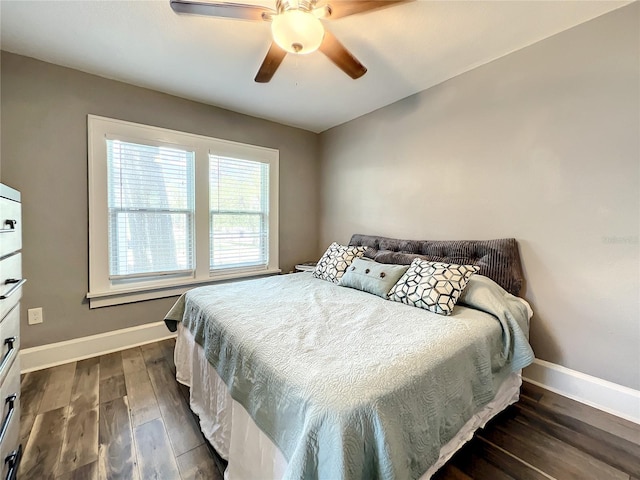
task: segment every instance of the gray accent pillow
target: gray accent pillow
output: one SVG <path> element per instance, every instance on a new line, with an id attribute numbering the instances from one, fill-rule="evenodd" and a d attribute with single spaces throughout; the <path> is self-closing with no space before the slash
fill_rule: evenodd
<path id="1" fill-rule="evenodd" d="M 383 264 L 363 258 L 359 258 L 354 260 L 340 280 L 339 285 L 360 290 L 369 293 L 388 299 L 388 294 L 391 289 L 404 274 L 410 266 L 402 265 Z"/>

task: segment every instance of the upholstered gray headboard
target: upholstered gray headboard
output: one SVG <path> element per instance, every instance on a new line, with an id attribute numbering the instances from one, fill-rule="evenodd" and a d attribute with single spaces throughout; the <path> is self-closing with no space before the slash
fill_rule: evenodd
<path id="1" fill-rule="evenodd" d="M 479 274 L 489 277 L 509 292 L 515 295 L 519 295 L 523 282 L 523 275 L 520 257 L 516 240 L 512 238 L 478 241 L 426 241 L 405 240 L 359 234 L 354 234 L 348 244 L 369 247 L 364 255 L 380 263 L 397 264 L 410 264 L 414 258 L 422 258 L 426 260 L 456 264 L 477 265 L 480 269 Z"/>

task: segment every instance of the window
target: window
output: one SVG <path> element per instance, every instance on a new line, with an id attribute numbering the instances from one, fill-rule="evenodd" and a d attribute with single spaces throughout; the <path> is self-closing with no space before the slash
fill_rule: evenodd
<path id="1" fill-rule="evenodd" d="M 246 267 L 266 265 L 268 261 L 268 244 L 269 192 L 268 187 L 269 165 L 262 162 L 221 157 L 210 155 L 209 160 L 210 208 L 210 267 L 212 271 L 236 267 Z"/>
<path id="2" fill-rule="evenodd" d="M 132 278 L 152 277 L 193 272 L 194 218 L 194 152 L 158 146 L 152 146 L 107 139 L 109 255 L 109 279 L 114 280 L 126 280 Z"/>
<path id="3" fill-rule="evenodd" d="M 227 279 L 278 273 L 278 150 L 259 147 L 89 115 L 88 120 L 89 173 L 89 257 L 90 280 L 88 296 L 91 308 L 175 295 L 199 284 Z"/>

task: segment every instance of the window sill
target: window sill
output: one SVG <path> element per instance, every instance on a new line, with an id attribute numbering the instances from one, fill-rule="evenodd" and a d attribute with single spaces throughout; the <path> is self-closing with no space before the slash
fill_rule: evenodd
<path id="1" fill-rule="evenodd" d="M 170 285 L 148 286 L 133 288 L 121 288 L 112 290 L 105 292 L 91 292 L 87 293 L 86 297 L 89 301 L 89 305 L 90 309 L 131 303 L 142 301 L 176 296 L 180 295 L 193 288 L 201 286 L 246 278 L 251 278 L 275 275 L 281 273 L 281 269 L 270 269 L 250 272 L 238 272 L 220 275 L 204 279 L 194 279 Z"/>

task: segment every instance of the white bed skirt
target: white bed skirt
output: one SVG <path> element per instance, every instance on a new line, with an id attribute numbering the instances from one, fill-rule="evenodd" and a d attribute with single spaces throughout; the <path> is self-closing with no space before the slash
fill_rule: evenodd
<path id="1" fill-rule="evenodd" d="M 270 479 L 281 479 L 287 466 L 287 461 L 283 454 L 267 435 L 263 433 L 243 407 L 232 399 L 225 384 L 205 357 L 202 347 L 196 343 L 190 331 L 178 323 L 178 334 L 175 350 L 176 377 L 179 382 L 190 387 L 190 407 L 199 416 L 201 430 L 207 439 L 216 450 L 229 464 L 225 472 L 225 480 Z M 439 459 L 419 480 L 428 480 L 443 465 L 447 462 L 462 445 L 472 438 L 474 432 L 483 426 L 498 413 L 518 400 L 521 383 L 520 372 L 509 375 L 503 383 L 494 399 L 466 423 L 454 438 L 441 448 Z"/>

